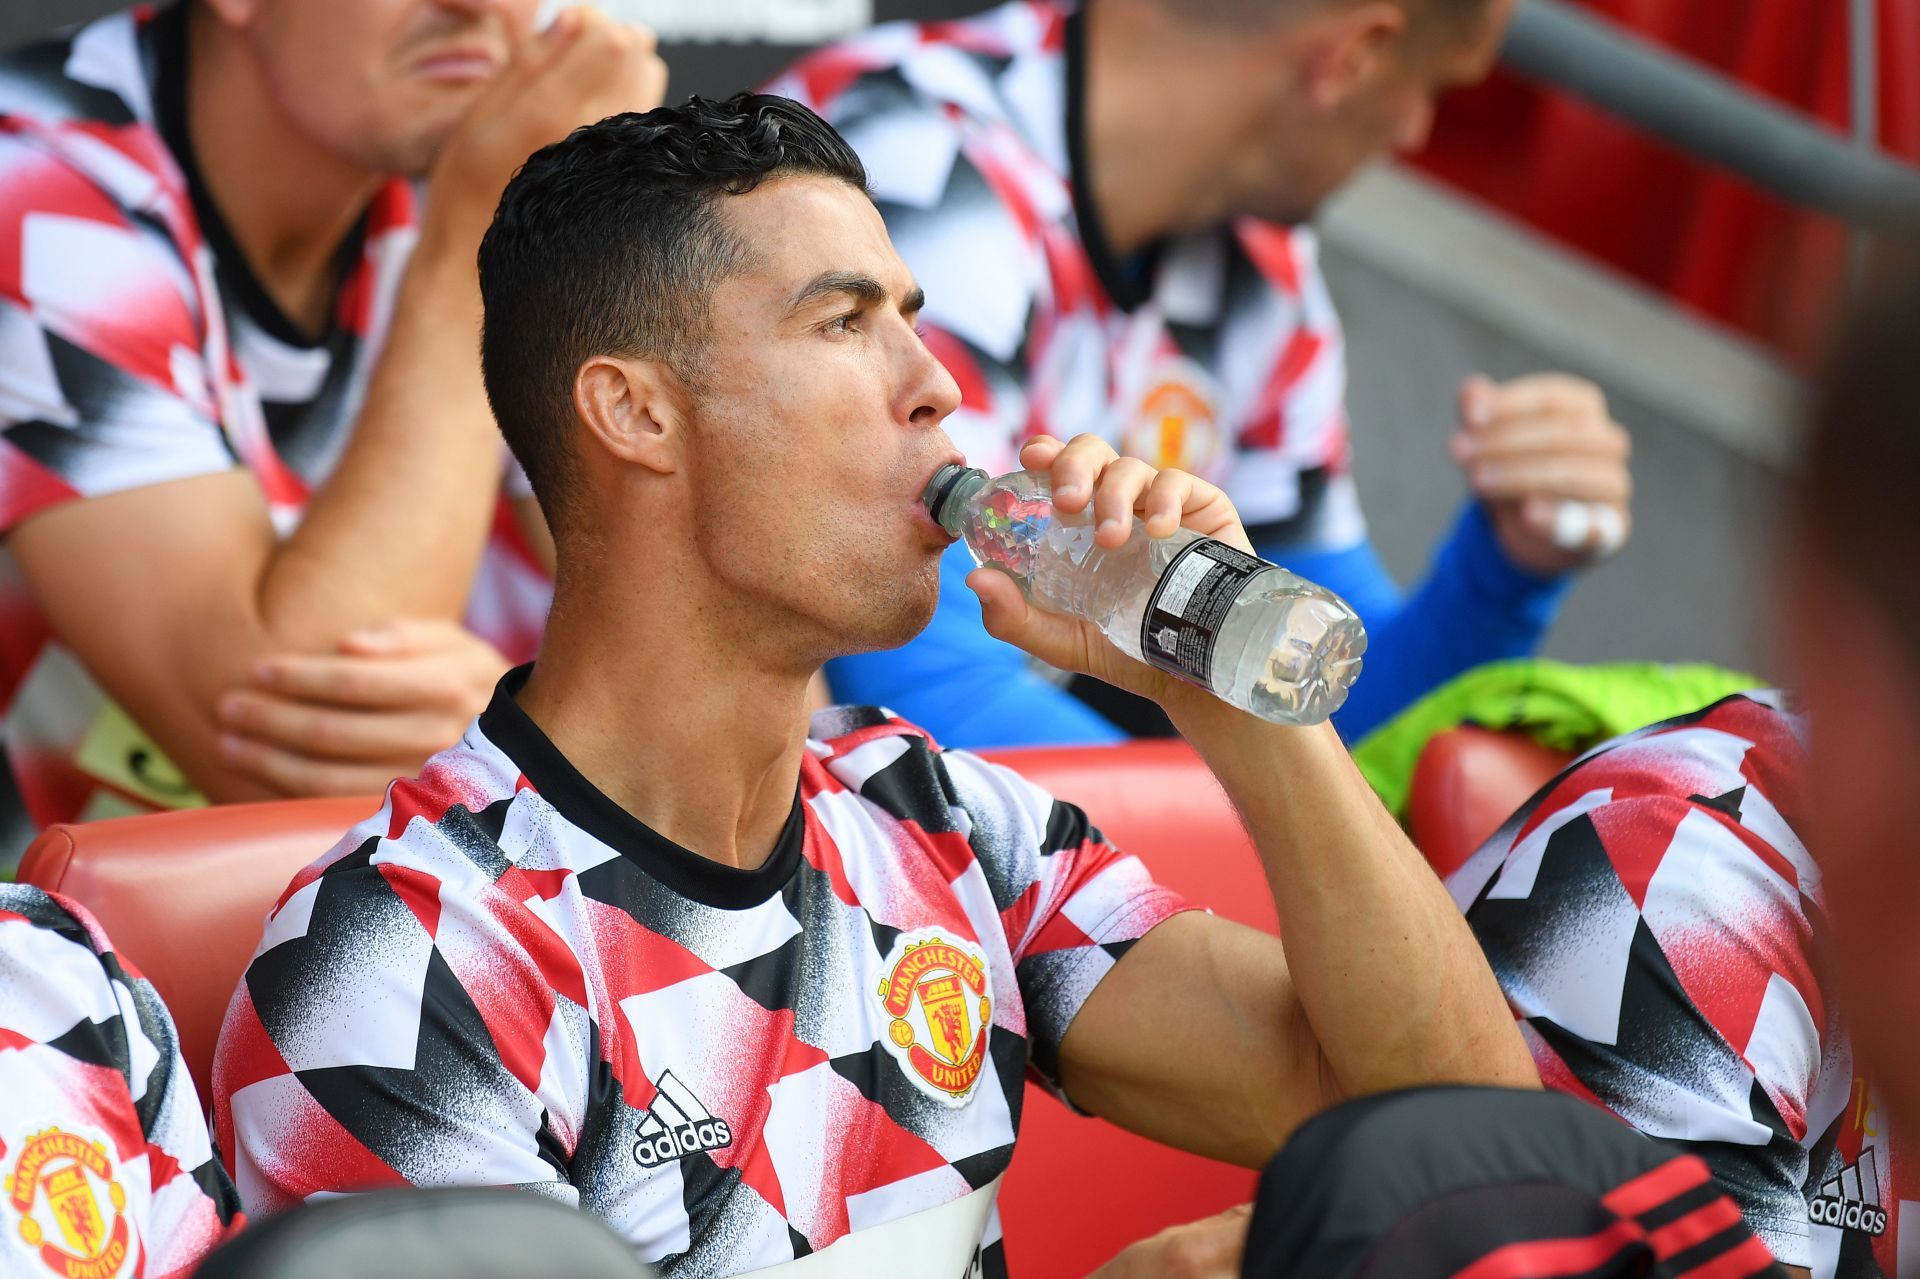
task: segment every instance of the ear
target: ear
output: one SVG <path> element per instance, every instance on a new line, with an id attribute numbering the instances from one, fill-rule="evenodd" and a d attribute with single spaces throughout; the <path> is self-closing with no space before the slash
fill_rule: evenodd
<path id="1" fill-rule="evenodd" d="M 680 469 L 690 404 L 684 383 L 663 361 L 599 356 L 587 360 L 576 373 L 573 391 L 574 412 L 587 429 L 588 435 L 607 453 L 623 462 L 665 475 Z"/>
<path id="2" fill-rule="evenodd" d="M 1357 5 L 1328 7 L 1315 24 L 1303 69 L 1303 85 L 1310 104 L 1322 111 L 1333 111 L 1379 81 L 1387 73 L 1392 57 L 1405 37 L 1408 18 L 1404 8 L 1390 0 L 1371 0 Z"/>

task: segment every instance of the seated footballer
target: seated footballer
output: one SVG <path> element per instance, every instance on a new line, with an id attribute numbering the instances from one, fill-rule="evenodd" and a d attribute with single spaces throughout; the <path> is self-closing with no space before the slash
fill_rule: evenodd
<path id="1" fill-rule="evenodd" d="M 230 1005 L 215 1070 L 216 1124 L 248 1212 L 265 1214 L 314 1196 L 392 1185 L 503 1185 L 551 1194 L 601 1216 L 664 1274 L 734 1275 L 834 1253 L 843 1273 L 941 1276 L 1006 1271 L 993 1194 L 1014 1149 L 1027 1073 L 1089 1112 L 1187 1151 L 1258 1167 L 1302 1121 L 1340 1098 L 1438 1080 L 1538 1086 L 1510 1012 L 1457 907 L 1361 780 L 1332 729 L 1272 726 L 1122 656 L 1085 623 L 1031 610 L 1010 579 L 983 569 L 969 577 L 993 634 L 1046 661 L 1155 699 L 1203 757 L 1246 821 L 1271 886 L 1284 941 L 1186 907 L 1072 806 L 875 708 L 804 713 L 808 679 L 830 657 L 905 643 L 929 620 L 947 537 L 920 505 L 928 478 L 958 456 L 941 428 L 960 393 L 914 330 L 923 297 L 889 240 L 856 156 L 829 126 L 792 101 L 744 96 L 609 118 L 535 154 L 507 189 L 481 251 L 484 376 L 495 413 L 551 524 L 558 552 L 557 593 L 538 665 L 510 672 L 467 734 L 289 886 Z M 1049 470 L 1062 509 L 1093 508 L 1110 547 L 1138 514 L 1155 537 L 1186 527 L 1247 546 L 1232 504 L 1207 482 L 1125 458 L 1090 436 L 1029 443 L 1024 463 Z"/>

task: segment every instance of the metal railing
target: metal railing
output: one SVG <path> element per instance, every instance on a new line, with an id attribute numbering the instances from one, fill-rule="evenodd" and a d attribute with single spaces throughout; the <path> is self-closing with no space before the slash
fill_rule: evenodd
<path id="1" fill-rule="evenodd" d="M 1796 205 L 1829 213 L 1868 230 L 1911 238 L 1920 237 L 1920 170 L 1886 155 L 1874 143 L 1873 27 L 1854 18 L 1853 31 L 1855 138 L 1762 97 L 1730 79 L 1559 0 L 1521 0 L 1502 51 L 1502 62 L 1521 75 L 1556 86 L 1699 158 L 1739 174 Z"/>

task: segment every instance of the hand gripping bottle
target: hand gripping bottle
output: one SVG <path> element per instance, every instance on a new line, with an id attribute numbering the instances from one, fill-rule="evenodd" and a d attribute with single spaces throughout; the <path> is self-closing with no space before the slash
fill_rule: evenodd
<path id="1" fill-rule="evenodd" d="M 1155 540 L 1136 516 L 1128 542 L 1112 550 L 1097 546 L 1091 504 L 1078 514 L 1055 512 L 1047 474 L 1024 470 L 990 479 L 984 471 L 950 463 L 933 476 L 922 498 L 935 520 L 949 533 L 965 541 L 978 564 L 1008 572 L 1037 607 L 1090 620 L 1119 650 L 1209 691 L 1229 703 L 1273 722 L 1298 725 L 1322 722 L 1340 707 L 1360 669 L 1368 638 L 1359 618 L 1340 597 L 1278 566 L 1186 529 Z"/>

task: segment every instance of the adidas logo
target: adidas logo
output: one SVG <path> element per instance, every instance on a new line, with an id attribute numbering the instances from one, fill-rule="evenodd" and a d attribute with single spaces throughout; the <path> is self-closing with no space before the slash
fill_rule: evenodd
<path id="1" fill-rule="evenodd" d="M 658 1093 L 638 1127 L 633 1153 L 641 1168 L 650 1169 L 695 1153 L 708 1152 L 729 1147 L 734 1138 L 726 1120 L 715 1117 L 670 1071 L 664 1071 L 655 1082 Z"/>
<path id="2" fill-rule="evenodd" d="M 1881 1194 L 1874 1149 L 1867 1146 L 1856 1163 L 1845 1166 L 1839 1174 L 1823 1183 L 1809 1207 L 1809 1215 L 1812 1222 L 1838 1228 L 1859 1230 L 1876 1237 L 1885 1233 L 1888 1216 L 1881 1206 Z"/>

